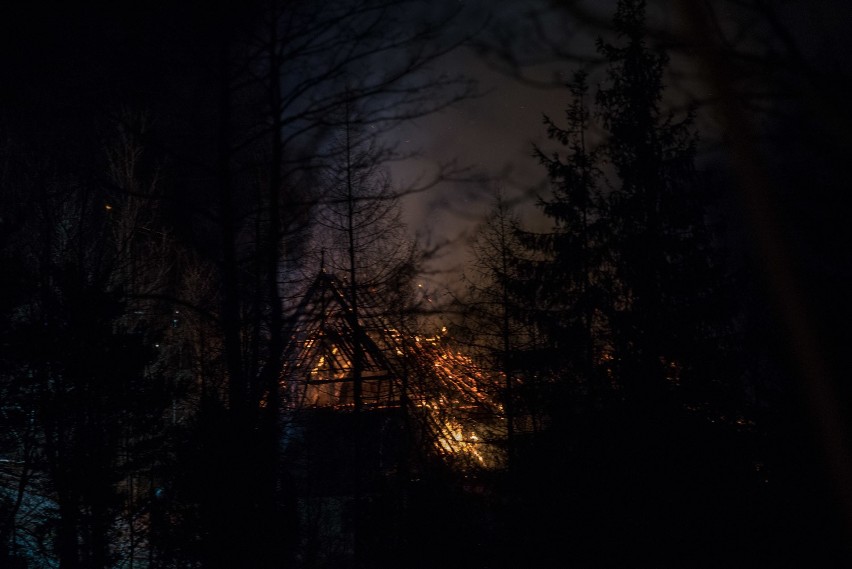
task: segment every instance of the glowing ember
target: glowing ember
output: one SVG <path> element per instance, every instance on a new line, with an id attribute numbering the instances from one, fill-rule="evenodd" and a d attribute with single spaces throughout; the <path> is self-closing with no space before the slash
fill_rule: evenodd
<path id="1" fill-rule="evenodd" d="M 499 388 L 505 382 L 499 375 L 486 373 L 469 357 L 457 350 L 445 339 L 446 327 L 434 336 L 410 335 L 376 320 L 361 322 L 362 336 L 357 352 L 361 354 L 360 378 L 362 408 L 404 407 L 438 455 L 459 468 L 497 468 L 503 465 L 506 429 L 502 406 L 497 401 Z M 345 299 L 332 278 L 323 275 L 317 282 L 327 288 L 314 291 L 327 297 L 306 300 L 303 307 L 308 314 L 292 331 L 281 382 L 287 404 L 293 409 L 329 407 L 345 410 L 354 408 L 355 358 L 356 346 Z"/>

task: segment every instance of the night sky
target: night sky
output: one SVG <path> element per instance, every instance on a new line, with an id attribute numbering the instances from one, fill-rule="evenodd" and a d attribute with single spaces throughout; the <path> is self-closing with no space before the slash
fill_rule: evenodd
<path id="1" fill-rule="evenodd" d="M 535 227 L 545 227 L 533 204 L 537 195 L 547 195 L 544 172 L 531 155 L 533 143 L 550 149 L 541 122 L 542 112 L 560 119 L 568 98 L 563 85 L 580 66 L 593 70 L 591 84 L 595 86 L 594 41 L 606 33 L 607 17 L 614 3 L 579 6 L 583 19 L 550 7 L 547 2 L 448 2 L 462 8 L 450 34 L 475 33 L 470 46 L 458 48 L 434 63 L 431 70 L 476 79 L 478 95 L 437 113 L 396 126 L 385 138 L 403 153 L 418 152 L 418 159 L 388 165 L 396 181 L 403 188 L 414 180 L 428 180 L 434 162 L 454 161 L 471 178 L 488 178 L 488 182 L 448 183 L 406 200 L 405 216 L 412 232 L 431 242 L 452 241 L 441 268 L 456 267 L 465 257 L 465 248 L 495 189 L 518 201 L 522 215 Z M 119 3 L 106 10 L 39 2 L 4 7 L 3 57 L 5 106 L 16 120 L 49 122 L 57 138 L 65 129 L 78 129 L 89 112 L 95 117 L 120 104 L 138 104 L 151 110 L 159 125 L 182 120 L 181 105 L 196 93 L 208 97 L 210 76 L 202 61 L 193 58 L 217 40 L 205 10 L 186 3 L 176 7 L 155 4 L 131 8 Z M 651 4 L 656 26 L 678 26 L 678 19 L 668 10 L 658 10 Z M 690 97 L 703 88 L 698 83 L 686 81 Z M 702 137 L 711 144 L 718 138 L 715 132 L 703 132 Z M 689 77 L 694 62 L 680 62 Z M 182 48 L 176 50 L 172 42 L 183 34 Z M 176 88 L 179 98 L 170 97 L 168 90 Z M 509 62 L 504 55 L 507 50 L 517 60 Z"/>
<path id="2" fill-rule="evenodd" d="M 124 103 L 150 109 L 159 126 L 182 119 L 180 106 L 192 95 L 209 96 L 209 74 L 204 62 L 193 57 L 217 41 L 205 9 L 186 3 L 176 6 L 156 3 L 132 8 L 119 3 L 105 9 L 40 2 L 4 5 L 2 62 L 5 73 L 3 102 L 11 121 L 21 120 L 24 130 L 48 127 L 54 138 L 82 136 L 87 124 Z M 476 79 L 479 95 L 435 114 L 396 126 L 386 137 L 404 153 L 419 152 L 418 160 L 388 165 L 401 187 L 415 179 L 429 179 L 430 163 L 453 160 L 473 178 L 490 178 L 489 183 L 446 184 L 407 200 L 405 216 L 413 234 L 433 234 L 432 241 L 454 241 L 443 266 L 450 267 L 463 257 L 466 241 L 457 237 L 470 234 L 487 206 L 489 193 L 499 186 L 510 197 L 528 196 L 540 188 L 545 175 L 531 156 L 533 142 L 544 142 L 541 112 L 558 115 L 566 99 L 559 80 L 572 72 L 573 64 L 553 60 L 544 49 L 525 47 L 527 60 L 546 63 L 525 69 L 539 84 L 530 86 L 514 80 L 499 57 L 462 46 L 433 64 L 432 70 Z M 525 18 L 528 11 L 546 9 L 540 2 L 487 3 L 487 7 L 467 1 L 455 23 L 454 35 L 478 32 L 473 42 L 489 47 L 494 41 L 494 29 L 505 31 L 507 23 Z M 588 52 L 592 35 L 585 33 L 579 43 Z M 176 88 L 177 99 L 168 93 Z M 176 49 L 173 42 L 183 35 Z"/>

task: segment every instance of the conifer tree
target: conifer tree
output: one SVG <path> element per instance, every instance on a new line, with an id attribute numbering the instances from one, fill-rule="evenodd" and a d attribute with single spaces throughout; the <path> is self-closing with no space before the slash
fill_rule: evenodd
<path id="1" fill-rule="evenodd" d="M 711 511 L 691 485 L 712 473 L 714 447 L 708 445 L 695 455 L 695 446 L 707 442 L 707 421 L 698 420 L 683 405 L 695 397 L 683 387 L 723 376 L 713 366 L 723 358 L 716 335 L 724 321 L 708 224 L 705 188 L 694 164 L 696 141 L 691 113 L 679 118 L 666 110 L 663 79 L 668 57 L 647 43 L 643 1 L 619 0 L 611 43 L 600 39 L 597 49 L 607 64 L 591 113 L 584 104 L 587 90 L 583 73 L 575 75 L 564 127 L 545 117 L 549 137 L 564 146 L 563 154 L 535 151 L 548 173 L 552 194 L 539 205 L 554 225 L 548 234 L 522 233 L 530 259 L 522 262 L 527 279 L 517 285 L 518 294 L 529 294 L 530 318 L 547 338 L 549 353 L 546 361 L 555 386 L 548 409 L 548 428 L 540 439 L 540 465 L 530 472 L 558 473 L 549 478 L 539 475 L 530 492 L 544 492 L 552 502 L 543 508 L 551 515 L 570 510 L 571 555 L 608 566 L 623 566 L 642 558 L 655 565 L 665 557 L 683 555 L 685 543 L 695 543 L 694 531 L 671 520 L 693 523 L 687 515 L 693 503 Z M 602 530 L 616 547 L 602 555 L 599 550 Z M 648 548 L 651 536 L 671 539 L 670 545 Z M 596 516 L 608 511 L 606 521 Z"/>
<path id="2" fill-rule="evenodd" d="M 678 384 L 690 368 L 689 360 L 707 332 L 709 318 L 716 308 L 713 304 L 714 284 L 719 284 L 713 263 L 706 218 L 706 200 L 694 164 L 696 144 L 692 113 L 679 120 L 663 108 L 663 76 L 669 57 L 649 46 L 646 34 L 644 1 L 621 0 L 614 19 L 616 43 L 598 42 L 598 50 L 608 63 L 606 84 L 597 92 L 597 116 L 609 137 L 605 145 L 605 159 L 615 177 L 605 201 L 607 263 L 612 267 L 614 277 L 609 311 L 616 372 L 627 392 L 644 397 L 653 391 L 666 390 L 666 384 Z"/>
<path id="3" fill-rule="evenodd" d="M 549 137 L 563 146 L 562 153 L 535 148 L 535 155 L 547 170 L 552 195 L 538 204 L 554 225 L 548 233 L 520 232 L 529 258 L 517 260 L 524 278 L 513 285 L 516 294 L 526 299 L 528 317 L 548 341 L 547 357 L 538 358 L 563 388 L 598 399 L 613 395 L 647 402 L 687 385 L 701 388 L 689 398 L 708 398 L 707 385 L 717 388 L 725 369 L 717 365 L 727 325 L 719 270 L 707 219 L 710 200 L 694 162 L 697 138 L 691 112 L 680 118 L 666 110 L 663 99 L 667 55 L 649 45 L 645 30 L 644 2 L 621 0 L 614 18 L 614 42 L 598 41 L 598 50 L 608 64 L 591 110 L 585 72 L 578 72 L 569 86 L 571 97 L 563 126 L 545 115 L 544 119 Z"/>
<path id="4" fill-rule="evenodd" d="M 586 384 L 593 381 L 594 362 L 600 357 L 600 322 L 602 297 L 601 288 L 605 273 L 602 268 L 601 229 L 602 218 L 601 173 L 598 164 L 600 157 L 587 140 L 590 116 L 587 105 L 588 89 L 585 72 L 578 70 L 569 86 L 571 98 L 565 114 L 566 123 L 564 127 L 546 115 L 543 119 L 549 138 L 560 143 L 565 149 L 563 156 L 555 152 L 549 154 L 536 146 L 534 154 L 547 170 L 552 192 L 552 197 L 539 201 L 544 214 L 553 220 L 554 227 L 548 234 L 523 233 L 521 238 L 530 248 L 543 254 L 543 258 L 532 259 L 529 273 L 534 275 L 535 288 L 524 287 L 535 291 L 537 308 L 534 318 L 551 341 L 552 362 L 556 369 L 570 370 L 573 377 Z"/>
<path id="5" fill-rule="evenodd" d="M 506 424 L 508 466 L 512 468 L 515 455 L 515 425 L 518 415 L 527 415 L 534 419 L 536 410 L 532 404 L 534 380 L 529 373 L 525 378 L 524 371 L 531 367 L 525 357 L 533 347 L 535 338 L 524 316 L 525 308 L 520 303 L 525 301 L 513 290 L 521 278 L 519 261 L 524 253 L 523 245 L 518 239 L 520 219 L 499 190 L 495 195 L 491 212 L 481 226 L 471 247 L 472 260 L 463 278 L 466 284 L 464 298 L 459 300 L 462 318 L 454 332 L 457 337 L 465 338 L 471 352 L 482 359 L 486 368 L 503 377 L 499 387 Z"/>

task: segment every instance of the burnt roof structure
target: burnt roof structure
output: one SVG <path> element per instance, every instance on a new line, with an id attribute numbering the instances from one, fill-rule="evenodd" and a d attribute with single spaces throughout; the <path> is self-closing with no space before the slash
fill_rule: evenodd
<path id="1" fill-rule="evenodd" d="M 499 378 L 487 373 L 461 352 L 442 333 L 429 336 L 412 333 L 396 322 L 368 290 L 359 290 L 357 322 L 348 295 L 351 289 L 334 275 L 320 271 L 306 291 L 294 312 L 287 334 L 288 344 L 285 352 L 281 383 L 285 405 L 291 413 L 312 409 L 334 409 L 344 413 L 356 408 L 356 381 L 360 380 L 361 408 L 367 412 L 383 409 L 400 409 L 420 434 L 428 439 L 428 446 L 449 462 L 488 468 L 500 466 L 504 460 L 505 419 L 498 392 Z M 356 352 L 361 360 L 359 373 L 355 371 Z"/>

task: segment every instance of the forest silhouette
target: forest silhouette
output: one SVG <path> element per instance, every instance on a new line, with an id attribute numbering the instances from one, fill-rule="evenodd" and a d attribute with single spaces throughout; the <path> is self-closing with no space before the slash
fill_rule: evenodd
<path id="1" fill-rule="evenodd" d="M 843 381 L 849 263 L 836 196 L 846 188 L 842 160 L 850 128 L 839 68 L 808 53 L 784 11 L 756 2 L 675 3 L 682 31 L 659 28 L 654 3 L 619 0 L 605 19 L 570 1 L 525 16 L 601 26 L 593 57 L 551 52 L 571 68 L 562 114 L 541 117 L 547 141 L 529 149 L 546 185 L 529 204 L 508 198 L 501 179 L 482 180 L 463 164 L 444 163 L 409 187 L 392 180 L 389 165 L 410 157 L 393 132 L 479 95 L 474 78 L 441 72 L 443 61 L 469 46 L 507 70 L 520 69 L 513 45 L 532 38 L 472 24 L 465 3 L 347 0 L 316 3 L 267 1 L 92 7 L 40 4 L 7 10 L 0 58 L 7 80 L 0 99 L 0 568 L 409 568 L 845 566 L 850 560 L 849 386 Z M 405 195 L 466 185 L 483 187 L 493 205 L 471 242 L 459 289 L 433 269 L 446 244 L 427 247 L 402 226 Z M 705 83 L 685 103 L 680 91 L 687 69 Z M 533 228 L 522 222 L 521 207 L 532 207 L 546 223 Z"/>

